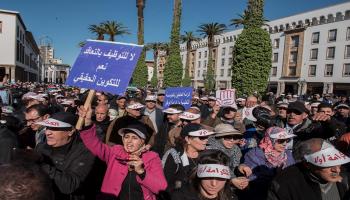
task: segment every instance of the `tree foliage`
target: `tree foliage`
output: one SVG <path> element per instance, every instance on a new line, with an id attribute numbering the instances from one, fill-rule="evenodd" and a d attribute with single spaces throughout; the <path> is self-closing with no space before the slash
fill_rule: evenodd
<path id="1" fill-rule="evenodd" d="M 110 36 L 109 41 L 115 41 L 115 36 L 121 35 L 130 34 L 129 30 L 120 22 L 115 21 L 111 21 L 107 20 L 108 21 L 103 22 L 104 30 L 105 28 L 105 33 L 109 35 Z"/>
<path id="2" fill-rule="evenodd" d="M 244 94 L 251 94 L 255 92 L 263 93 L 266 89 L 268 82 L 269 73 L 271 68 L 271 60 L 272 50 L 270 37 L 268 32 L 262 29 L 261 26 L 264 22 L 263 14 L 263 0 L 249 0 L 249 4 L 246 13 L 246 20 L 243 31 L 239 36 L 235 44 L 233 51 L 232 76 L 232 86 L 237 89 L 239 95 Z"/>
<path id="3" fill-rule="evenodd" d="M 181 11 L 181 0 L 175 0 L 173 20 L 171 34 L 170 40 L 171 39 L 168 59 L 165 65 L 164 74 L 164 83 L 165 87 L 175 87 L 180 86 L 182 81 L 183 71 L 182 63 L 180 53 L 180 31 Z"/>
<path id="4" fill-rule="evenodd" d="M 146 65 L 145 59 L 146 55 L 146 47 L 144 47 L 132 76 L 133 84 L 139 87 L 146 87 L 148 82 L 148 69 Z M 137 31 L 138 44 L 143 45 L 144 43 L 144 18 L 143 11 L 145 7 L 145 0 L 137 0 L 136 3 L 138 19 L 138 33 Z"/>

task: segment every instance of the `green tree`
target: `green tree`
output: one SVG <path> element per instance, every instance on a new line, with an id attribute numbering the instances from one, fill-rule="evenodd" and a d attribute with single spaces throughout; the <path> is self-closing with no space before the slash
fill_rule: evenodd
<path id="1" fill-rule="evenodd" d="M 146 48 L 144 48 L 141 54 L 133 74 L 133 83 L 137 86 L 142 87 L 146 87 L 148 82 L 148 71 L 145 60 L 146 54 Z M 145 0 L 136 0 L 137 13 L 138 19 L 138 33 L 137 31 L 138 44 L 143 45 L 144 43 L 144 16 L 143 12 L 145 7 Z"/>
<path id="2" fill-rule="evenodd" d="M 232 76 L 232 86 L 237 89 L 239 95 L 244 93 L 248 94 L 252 94 L 256 91 L 262 94 L 266 89 L 268 82 L 269 73 L 271 68 L 271 62 L 272 48 L 269 33 L 261 28 L 264 24 L 265 20 L 263 16 L 263 10 L 264 0 L 249 0 L 247 9 L 245 12 L 245 20 L 242 21 L 244 28 L 242 32 L 239 36 L 235 44 L 233 51 Z"/>
<path id="3" fill-rule="evenodd" d="M 215 43 L 214 39 L 215 35 L 219 35 L 223 33 L 226 29 L 226 25 L 217 23 L 211 23 L 207 24 L 201 24 L 198 29 L 197 32 L 198 32 L 203 36 L 207 38 L 208 44 L 208 59 L 207 70 L 207 74 L 204 75 L 205 81 L 205 85 L 204 85 L 206 90 L 209 91 L 213 90 L 215 87 L 215 67 L 213 61 L 213 50 Z"/>
<path id="4" fill-rule="evenodd" d="M 116 21 L 110 21 L 108 20 L 102 23 L 104 27 L 105 31 L 105 33 L 109 35 L 110 36 L 109 41 L 115 41 L 115 36 L 123 35 L 128 34 L 130 34 L 129 30 L 123 24 Z"/>
<path id="5" fill-rule="evenodd" d="M 190 74 L 190 67 L 189 67 L 192 43 L 193 42 L 199 41 L 199 38 L 195 36 L 193 32 L 191 31 L 187 32 L 185 32 L 185 34 L 181 36 L 181 41 L 182 43 L 186 43 L 186 49 L 187 53 L 186 57 L 185 70 L 184 77 L 182 81 L 182 86 L 190 86 L 191 84 L 191 78 L 189 74 Z"/>
<path id="6" fill-rule="evenodd" d="M 182 4 L 181 0 L 175 0 L 174 5 L 173 16 L 173 20 L 171 34 L 170 40 L 171 39 L 169 51 L 169 55 L 167 61 L 165 65 L 164 74 L 164 85 L 167 87 L 175 87 L 180 86 L 182 81 L 183 71 L 182 63 L 180 53 L 180 32 L 181 10 L 181 4 Z"/>
<path id="7" fill-rule="evenodd" d="M 100 40 L 104 40 L 104 34 L 106 34 L 107 33 L 105 28 L 105 24 L 101 23 L 97 25 L 95 24 L 89 25 L 88 29 L 89 29 L 90 32 L 97 35 L 97 38 L 95 39 Z"/>

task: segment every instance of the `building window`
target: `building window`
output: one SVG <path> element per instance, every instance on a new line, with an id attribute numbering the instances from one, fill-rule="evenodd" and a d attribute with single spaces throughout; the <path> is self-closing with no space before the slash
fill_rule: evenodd
<path id="1" fill-rule="evenodd" d="M 326 58 L 329 59 L 334 59 L 335 53 L 335 47 L 328 47 L 327 49 Z"/>
<path id="2" fill-rule="evenodd" d="M 19 26 L 16 27 L 16 33 L 18 39 L 19 37 Z"/>
<path id="3" fill-rule="evenodd" d="M 207 58 L 207 51 L 204 52 L 204 57 Z"/>
<path id="4" fill-rule="evenodd" d="M 273 45 L 274 48 L 279 48 L 280 39 L 275 39 Z"/>
<path id="5" fill-rule="evenodd" d="M 333 42 L 336 41 L 337 33 L 337 29 L 331 29 L 333 30 L 329 30 L 328 36 L 328 40 L 329 42 Z"/>
<path id="6" fill-rule="evenodd" d="M 225 53 L 226 49 L 224 46 L 222 49 L 222 54 L 220 55 L 225 56 L 225 55 L 226 51 Z"/>
<path id="7" fill-rule="evenodd" d="M 343 76 L 350 76 L 350 63 L 346 63 L 345 65 L 344 63 Z"/>
<path id="8" fill-rule="evenodd" d="M 201 59 L 201 52 L 198 53 L 198 58 Z"/>
<path id="9" fill-rule="evenodd" d="M 232 70 L 230 69 L 228 69 L 227 72 L 227 76 L 230 77 L 231 75 Z"/>
<path id="10" fill-rule="evenodd" d="M 291 37 L 292 43 L 292 47 L 298 47 L 299 45 L 299 36 L 293 36 Z"/>
<path id="11" fill-rule="evenodd" d="M 310 54 L 310 60 L 317 60 L 318 56 L 318 50 L 316 47 L 315 49 L 311 49 Z"/>
<path id="12" fill-rule="evenodd" d="M 309 69 L 308 75 L 311 76 L 316 76 L 316 65 L 311 65 L 310 64 Z"/>
<path id="13" fill-rule="evenodd" d="M 224 69 L 221 69 L 220 72 L 220 77 L 223 77 L 224 75 Z"/>
<path id="14" fill-rule="evenodd" d="M 201 61 L 198 61 L 198 68 L 201 68 Z"/>
<path id="15" fill-rule="evenodd" d="M 289 66 L 289 68 L 288 73 L 289 71 L 288 75 L 291 76 L 296 76 L 296 66 Z"/>
<path id="16" fill-rule="evenodd" d="M 325 69 L 325 76 L 332 76 L 333 74 L 333 64 L 326 64 Z"/>
<path id="17" fill-rule="evenodd" d="M 230 56 L 233 52 L 233 48 L 235 47 L 231 46 L 230 45 L 229 52 Z"/>
<path id="18" fill-rule="evenodd" d="M 278 62 L 278 53 L 274 53 L 273 56 L 273 62 Z"/>
<path id="19" fill-rule="evenodd" d="M 221 60 L 221 66 L 223 67 L 225 64 L 225 59 L 223 57 Z"/>
<path id="20" fill-rule="evenodd" d="M 205 59 L 204 62 L 203 68 L 206 68 L 207 66 L 207 61 Z"/>
<path id="21" fill-rule="evenodd" d="M 319 42 L 319 40 L 320 32 L 316 32 L 312 34 L 312 44 L 318 44 Z"/>
<path id="22" fill-rule="evenodd" d="M 271 68 L 271 75 L 272 77 L 276 77 L 277 75 L 277 67 L 275 66 Z"/>
<path id="23" fill-rule="evenodd" d="M 1 20 L 0 22 L 0 33 L 2 33 L 2 24 L 3 24 Z"/>
<path id="24" fill-rule="evenodd" d="M 229 63 L 227 64 L 232 65 L 232 58 L 229 58 L 229 62 L 228 60 Z"/>
<path id="25" fill-rule="evenodd" d="M 345 48 L 345 58 L 350 58 L 350 45 L 346 45 Z"/>
<path id="26" fill-rule="evenodd" d="M 289 62 L 292 63 L 296 63 L 297 61 L 298 52 L 296 51 L 292 51 L 290 54 L 290 58 Z"/>
<path id="27" fill-rule="evenodd" d="M 350 40 L 350 27 L 347 27 L 346 38 L 346 40 Z"/>

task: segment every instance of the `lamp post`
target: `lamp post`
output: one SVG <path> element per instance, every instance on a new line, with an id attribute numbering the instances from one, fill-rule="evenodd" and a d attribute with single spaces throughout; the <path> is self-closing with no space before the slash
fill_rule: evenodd
<path id="1" fill-rule="evenodd" d="M 298 82 L 298 84 L 300 88 L 299 94 L 297 95 L 301 96 L 303 93 L 303 89 L 304 85 L 306 82 L 306 80 L 301 78 L 299 78 L 297 84 Z"/>

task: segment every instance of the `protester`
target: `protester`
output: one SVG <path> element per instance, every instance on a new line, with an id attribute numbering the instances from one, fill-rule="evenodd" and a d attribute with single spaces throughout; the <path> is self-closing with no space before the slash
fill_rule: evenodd
<path id="1" fill-rule="evenodd" d="M 245 155 L 244 160 L 244 164 L 245 164 L 252 169 L 252 175 L 249 177 L 250 183 L 249 189 L 246 193 L 246 199 L 264 199 L 266 198 L 268 186 L 274 177 L 282 170 L 289 166 L 294 164 L 294 159 L 290 150 L 287 149 L 287 146 L 295 135 L 289 132 L 284 129 L 277 127 L 272 127 L 266 130 L 265 136 L 260 142 L 259 146 L 251 150 Z"/>
<path id="2" fill-rule="evenodd" d="M 162 123 L 164 115 L 161 109 L 160 109 L 156 107 L 157 97 L 152 95 L 152 96 L 150 95 L 145 98 L 146 106 L 142 109 L 141 113 L 146 116 L 149 116 L 150 120 L 151 120 L 156 133 L 158 133 L 161 128 Z"/>
<path id="3" fill-rule="evenodd" d="M 188 178 L 191 172 L 197 165 L 198 156 L 201 151 L 205 150 L 208 141 L 208 137 L 214 133 L 204 129 L 198 124 L 194 124 L 190 123 L 183 127 L 181 131 L 181 136 L 176 143 L 177 145 L 173 148 L 169 149 L 163 156 L 162 161 L 164 167 L 164 171 L 168 184 L 167 192 L 170 194 L 175 190 L 179 189 L 183 186 L 187 184 L 189 180 Z"/>
<path id="4" fill-rule="evenodd" d="M 104 104 L 99 104 L 95 109 L 95 115 L 92 119 L 95 125 L 96 125 L 97 135 L 100 139 L 100 140 L 104 142 L 106 137 L 106 133 L 108 128 L 110 124 L 110 120 L 108 114 L 108 106 Z"/>
<path id="5" fill-rule="evenodd" d="M 322 139 L 318 138 L 315 138 L 301 142 L 298 148 L 298 157 L 302 158 L 300 162 L 295 165 L 288 168 L 283 171 L 274 179 L 268 192 L 267 200 L 314 200 L 327 199 L 338 200 L 349 199 L 349 186 L 348 182 L 349 178 L 347 173 L 341 169 L 342 165 L 350 162 L 350 158 L 340 152 L 333 146 Z"/>
<path id="6" fill-rule="evenodd" d="M 41 104 L 36 104 L 27 108 L 25 112 L 25 118 L 27 127 L 29 127 L 32 129 L 31 130 L 35 131 L 35 144 L 37 145 L 40 143 L 44 143 L 46 142 L 45 133 L 45 126 L 43 126 L 35 123 L 40 122 L 41 122 L 47 119 L 50 115 L 49 116 L 49 111 L 47 107 Z"/>
<path id="7" fill-rule="evenodd" d="M 143 123 L 137 122 L 129 124 L 124 128 L 118 130 L 118 133 L 122 138 L 123 145 L 116 145 L 112 147 L 102 143 L 96 136 L 96 127 L 92 124 L 91 117 L 91 108 L 86 109 L 82 107 L 79 110 L 79 116 L 85 118 L 85 127 L 81 132 L 81 137 L 84 143 L 91 152 L 107 163 L 107 169 L 102 186 L 101 191 L 107 195 L 112 195 L 121 199 L 146 199 L 155 200 L 159 191 L 164 190 L 167 186 L 166 180 L 163 173 L 160 159 L 158 155 L 152 151 L 148 151 L 145 147 L 151 136 Z"/>
<path id="8" fill-rule="evenodd" d="M 21 164 L 15 163 L 13 164 L 0 165 L 0 199 L 3 200 L 54 200 L 54 197 L 49 177 L 42 171 L 41 171 L 39 167 L 33 163 L 25 163 Z"/>
<path id="9" fill-rule="evenodd" d="M 163 89 L 159 89 L 157 93 L 157 106 L 159 109 L 163 109 L 163 107 L 165 96 L 165 90 Z"/>
<path id="10" fill-rule="evenodd" d="M 54 114 L 49 118 L 41 122 L 36 122 L 36 124 L 46 127 L 45 133 L 46 137 L 46 143 L 39 143 L 34 150 L 41 156 L 40 165 L 43 171 L 49 176 L 53 183 L 53 187 L 55 195 L 55 199 L 65 200 L 66 199 L 79 199 L 84 197 L 84 190 L 83 188 L 85 179 L 89 173 L 95 158 L 84 145 L 74 127 L 77 121 L 77 117 L 70 113 L 62 112 Z"/>
<path id="11" fill-rule="evenodd" d="M 176 146 L 175 145 L 175 140 L 176 136 L 180 135 L 182 128 L 183 125 L 181 120 L 179 116 L 183 113 L 185 109 L 182 105 L 178 104 L 172 104 L 166 109 L 162 111 L 165 113 L 164 121 L 165 119 L 164 126 L 160 132 L 163 137 L 162 138 L 166 137 L 166 141 L 164 149 L 164 151 L 166 151 L 171 148 Z M 163 153 L 164 152 L 160 153 L 163 154 Z"/>
<path id="12" fill-rule="evenodd" d="M 240 162 L 242 155 L 239 145 L 243 143 L 242 142 L 243 136 L 241 132 L 235 129 L 232 125 L 228 124 L 218 124 L 214 129 L 215 134 L 214 137 L 210 137 L 208 141 L 208 145 L 207 149 L 216 149 L 221 151 L 226 154 L 229 158 L 229 166 L 230 170 L 231 182 L 236 188 L 241 189 L 245 189 L 248 185 L 249 181 L 246 177 L 250 176 L 252 172 L 250 168 L 244 164 L 240 164 Z M 239 173 L 243 175 L 238 177 L 235 172 L 238 168 Z"/>
<path id="13" fill-rule="evenodd" d="M 179 191 L 175 191 L 172 195 L 172 200 L 201 200 L 205 199 L 228 200 L 233 200 L 237 199 L 230 189 L 230 181 L 229 183 L 230 175 L 230 170 L 228 165 L 229 159 L 223 152 L 215 150 L 207 150 L 203 152 L 198 160 L 198 165 L 193 172 L 187 187 L 182 187 Z"/>

